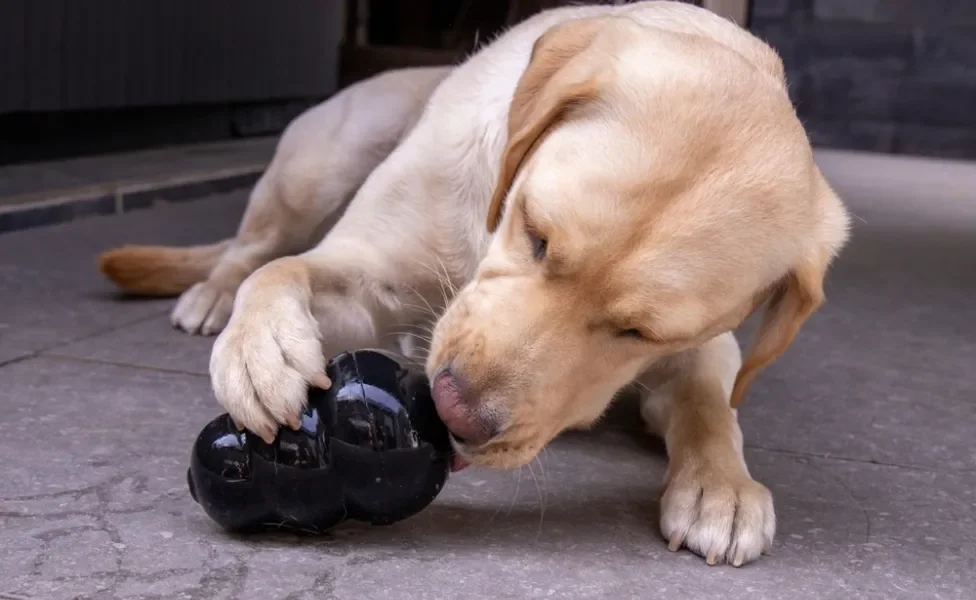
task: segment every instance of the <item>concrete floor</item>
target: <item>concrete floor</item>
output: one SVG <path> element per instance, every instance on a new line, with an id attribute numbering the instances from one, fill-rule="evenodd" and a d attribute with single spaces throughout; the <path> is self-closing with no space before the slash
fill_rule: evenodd
<path id="1" fill-rule="evenodd" d="M 830 277 L 827 307 L 814 318 L 787 356 L 764 373 L 741 412 L 750 468 L 775 496 L 779 525 L 773 555 L 741 569 L 708 566 L 687 552 L 669 553 L 657 530 L 658 495 L 665 462 L 660 447 L 639 435 L 635 407 L 621 404 L 601 430 L 559 438 L 531 469 L 506 474 L 469 469 L 453 477 L 437 501 L 419 516 L 386 529 L 349 525 L 317 539 L 280 534 L 235 538 L 219 531 L 187 494 L 184 476 L 190 444 L 200 428 L 218 412 L 205 375 L 211 340 L 185 336 L 168 328 L 169 301 L 122 301 L 93 268 L 96 252 L 127 241 L 189 243 L 231 235 L 246 198 L 241 194 L 0 236 L 0 452 L 4 458 L 0 489 L 0 598 L 255 598 L 475 598 L 970 599 L 976 597 L 976 166 L 822 152 L 822 166 L 857 215 L 854 240 Z"/>

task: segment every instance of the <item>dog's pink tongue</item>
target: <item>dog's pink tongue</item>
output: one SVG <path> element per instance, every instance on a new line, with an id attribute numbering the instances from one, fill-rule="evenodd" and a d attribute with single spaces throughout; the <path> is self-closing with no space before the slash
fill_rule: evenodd
<path id="1" fill-rule="evenodd" d="M 451 471 L 456 472 L 461 470 L 469 466 L 469 463 L 457 454 L 452 454 Z"/>

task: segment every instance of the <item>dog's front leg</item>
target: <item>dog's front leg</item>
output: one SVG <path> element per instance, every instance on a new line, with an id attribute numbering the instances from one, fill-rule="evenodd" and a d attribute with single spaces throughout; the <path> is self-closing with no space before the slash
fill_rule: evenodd
<path id="1" fill-rule="evenodd" d="M 752 479 L 744 460 L 742 435 L 735 411 L 729 406 L 730 392 L 742 358 L 734 336 L 730 333 L 719 336 L 699 347 L 667 360 L 645 373 L 639 381 L 647 387 L 641 402 L 642 416 L 652 432 L 664 438 L 669 459 L 661 505 L 660 526 L 672 552 L 684 546 L 714 564 L 726 561 L 738 567 L 769 551 L 775 531 L 775 516 L 771 494 L 764 486 Z"/>
<path id="2" fill-rule="evenodd" d="M 212 384 L 217 400 L 239 424 L 267 440 L 273 439 L 280 425 L 298 426 L 298 419 L 306 400 L 308 386 L 329 387 L 324 369 L 327 358 L 343 350 L 384 345 L 386 334 L 414 318 L 419 300 L 408 301 L 405 295 L 424 287 L 423 282 L 407 280 L 401 275 L 391 277 L 380 267 L 372 268 L 369 260 L 370 246 L 363 240 L 358 247 L 342 247 L 326 244 L 301 255 L 278 259 L 260 268 L 245 281 L 237 294 L 231 319 L 214 344 L 210 364 Z M 376 263 L 387 262 L 378 257 Z"/>

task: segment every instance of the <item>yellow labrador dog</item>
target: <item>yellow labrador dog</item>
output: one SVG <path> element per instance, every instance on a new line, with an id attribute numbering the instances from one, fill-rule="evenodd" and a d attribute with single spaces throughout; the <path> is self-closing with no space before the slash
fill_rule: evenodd
<path id="1" fill-rule="evenodd" d="M 594 424 L 620 389 L 636 381 L 646 390 L 641 412 L 651 430 L 664 437 L 669 457 L 659 523 L 672 551 L 685 546 L 711 563 L 749 563 L 770 547 L 776 525 L 771 495 L 747 471 L 735 409 L 757 372 L 780 355 L 823 300 L 822 278 L 848 237 L 848 214 L 814 162 L 810 144 L 788 98 L 781 61 L 769 47 L 732 23 L 687 3 L 649 1 L 625 5 L 559 8 L 530 17 L 452 70 L 399 71 L 351 88 L 330 102 L 335 139 L 320 141 L 320 156 L 277 157 L 254 194 L 237 239 L 216 246 L 185 250 L 123 248 L 103 257 L 103 271 L 129 289 L 190 288 L 175 307 L 174 322 L 187 330 L 212 333 L 224 326 L 213 348 L 210 368 L 215 396 L 239 424 L 270 440 L 279 426 L 295 426 L 309 385 L 329 386 L 322 373 L 326 357 L 348 348 L 382 345 L 389 335 L 433 322 L 429 347 L 408 349 L 425 357 L 439 413 L 452 432 L 459 463 L 507 469 L 528 463 L 557 433 Z M 744 361 L 731 331 L 765 303 L 764 316 Z M 340 220 L 318 244 L 309 249 L 320 223 L 359 187 Z M 319 193 L 291 191 L 291 186 L 319 186 Z"/>

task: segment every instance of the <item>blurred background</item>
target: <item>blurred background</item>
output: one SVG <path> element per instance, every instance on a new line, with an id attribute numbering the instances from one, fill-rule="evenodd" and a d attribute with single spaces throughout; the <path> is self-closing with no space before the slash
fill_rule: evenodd
<path id="1" fill-rule="evenodd" d="M 506 27 L 543 8 L 570 3 L 566 0 L 310 0 L 295 2 L 255 0 L 1 0 L 0 15 L 0 165 L 178 144 L 278 134 L 297 113 L 333 93 L 340 86 L 395 66 L 454 63 Z M 721 0 L 703 3 L 745 25 L 780 51 L 788 68 L 792 94 L 816 144 L 827 147 L 946 157 L 976 157 L 976 1 L 963 0 Z"/>

